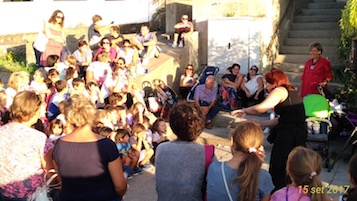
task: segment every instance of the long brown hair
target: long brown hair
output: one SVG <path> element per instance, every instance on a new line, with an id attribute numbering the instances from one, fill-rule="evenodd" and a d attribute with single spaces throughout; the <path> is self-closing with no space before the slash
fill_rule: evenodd
<path id="1" fill-rule="evenodd" d="M 56 22 L 56 18 L 58 13 L 60 13 L 64 16 L 63 17 L 60 23 L 61 27 L 65 26 L 64 25 L 64 22 L 65 18 L 64 13 L 60 10 L 55 10 L 48 21 L 48 22 L 52 24 Z"/>
<path id="2" fill-rule="evenodd" d="M 233 184 L 239 183 L 240 189 L 238 195 L 238 201 L 255 201 L 258 187 L 258 181 L 260 169 L 263 161 L 259 155 L 257 150 L 259 150 L 263 143 L 263 135 L 262 130 L 257 124 L 253 122 L 248 121 L 239 124 L 231 134 L 233 139 L 233 148 L 237 151 L 241 152 L 246 153 L 245 160 L 239 165 L 237 177 L 233 180 Z M 251 149 L 255 150 L 257 151 L 251 151 Z"/>
<path id="3" fill-rule="evenodd" d="M 301 186 L 303 187 L 308 186 L 308 193 L 312 192 L 311 189 L 313 188 L 315 189 L 322 188 L 322 183 L 320 177 L 321 169 L 321 156 L 316 152 L 311 149 L 306 148 L 301 146 L 297 146 L 289 154 L 286 167 L 286 171 L 291 179 L 297 186 Z M 326 199 L 324 192 L 323 190 L 321 193 L 317 193 L 309 194 L 311 198 L 311 201 L 322 201 Z"/>

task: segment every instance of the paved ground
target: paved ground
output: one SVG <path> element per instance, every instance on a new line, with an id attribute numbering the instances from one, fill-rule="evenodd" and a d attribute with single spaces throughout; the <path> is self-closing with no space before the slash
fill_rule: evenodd
<path id="1" fill-rule="evenodd" d="M 128 191 L 125 196 L 125 201 L 150 201 L 157 200 L 157 195 L 155 189 L 155 168 L 148 170 L 144 170 L 144 174 L 139 176 L 134 177 L 128 181 L 129 185 Z M 202 142 L 208 142 L 215 145 L 215 154 L 218 160 L 222 161 L 226 161 L 231 157 L 229 145 L 228 137 L 230 130 L 229 128 L 215 127 L 211 130 L 205 129 L 201 135 L 199 141 Z M 321 176 L 327 187 L 331 190 L 335 187 L 343 186 L 349 184 L 348 175 L 348 160 L 350 149 L 347 149 L 344 153 L 343 157 L 338 161 L 332 171 L 328 172 L 326 168 L 323 168 Z M 337 153 L 341 148 L 347 138 L 345 136 L 344 138 L 340 137 L 330 143 L 330 152 L 333 157 L 335 157 Z M 272 145 L 265 140 L 264 144 L 267 156 L 263 165 L 262 168 L 267 169 L 269 168 L 269 162 Z M 329 195 L 330 197 L 334 198 L 339 196 L 339 193 L 331 191 Z M 268 117 L 264 116 L 253 116 L 253 118 L 263 119 Z M 265 134 L 265 138 L 266 138 L 268 134 Z"/>

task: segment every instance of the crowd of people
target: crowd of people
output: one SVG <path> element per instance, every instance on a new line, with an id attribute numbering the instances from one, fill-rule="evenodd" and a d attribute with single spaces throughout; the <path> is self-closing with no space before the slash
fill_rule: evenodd
<path id="1" fill-rule="evenodd" d="M 101 16 L 93 15 L 93 23 L 88 30 L 88 42 L 82 40 L 78 42 L 78 50 L 63 57 L 64 38 L 63 31 L 64 13 L 56 10 L 45 25 L 43 33 L 48 39 L 43 49 L 35 47 L 37 69 L 31 79 L 28 72 L 13 72 L 9 78 L 7 87 L 1 86 L 0 95 L 0 146 L 3 150 L 0 154 L 0 193 L 2 201 L 23 201 L 31 199 L 37 188 L 44 186 L 45 179 L 51 176 L 54 169 L 59 175 L 53 182 L 60 185 L 60 189 L 52 194 L 54 200 L 105 200 L 118 201 L 122 199 L 127 189 L 127 181 L 155 166 L 157 200 L 237 200 L 241 201 L 270 200 L 301 200 L 324 201 L 330 200 L 325 192 L 312 194 L 312 188 L 321 188 L 321 158 L 317 153 L 306 147 L 306 134 L 305 113 L 302 98 L 309 94 L 318 93 L 317 86 L 326 87 L 332 76 L 329 62 L 320 56 L 322 52 L 322 45 L 316 42 L 310 46 L 311 60 L 307 61 L 303 75 L 301 93 L 292 85 L 284 72 L 274 69 L 260 76 L 258 66 L 251 66 L 247 75 L 240 74 L 240 65 L 236 63 L 229 67 L 218 86 L 214 75 L 208 75 L 203 84 L 195 88 L 193 98 L 195 102 L 180 101 L 170 110 L 168 122 L 177 139 L 170 141 L 167 134 L 166 119 L 157 118 L 150 113 L 138 88 L 133 83 L 140 65 L 146 65 L 151 58 L 158 57 L 160 53 L 155 34 L 150 32 L 147 25 L 142 26 L 140 32 L 135 38 L 125 39 L 118 26 L 111 26 L 109 37 L 102 33 Z M 196 140 L 205 128 L 212 128 L 212 120 L 220 110 L 232 111 L 232 115 L 259 114 L 273 109 L 278 117 L 264 121 L 250 120 L 239 124 L 230 134 L 232 159 L 224 162 L 218 161 L 214 154 L 213 146 L 198 144 Z M 184 100 L 198 79 L 194 66 L 188 64 L 180 80 L 180 95 Z M 187 15 L 183 15 L 180 23 L 175 25 L 176 31 L 173 46 L 183 47 L 184 35 L 192 33 L 193 27 Z M 274 128 L 268 139 L 273 144 L 269 172 L 261 169 L 265 156 L 262 127 Z M 357 166 L 357 156 L 351 157 L 349 173 L 352 187 L 344 198 L 348 201 L 356 200 Z M 90 49 L 97 46 L 95 53 Z"/>

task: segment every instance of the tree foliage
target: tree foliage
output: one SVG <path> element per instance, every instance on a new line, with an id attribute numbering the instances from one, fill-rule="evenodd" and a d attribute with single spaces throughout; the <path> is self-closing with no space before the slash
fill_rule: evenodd
<path id="1" fill-rule="evenodd" d="M 341 37 L 338 51 L 340 60 L 340 65 L 335 68 L 335 75 L 344 85 L 344 89 L 339 92 L 339 98 L 346 102 L 347 109 L 352 111 L 357 112 L 357 77 L 356 75 L 357 69 L 352 69 L 350 64 L 351 60 L 352 41 L 357 39 L 357 0 L 349 0 L 346 4 L 345 8 L 342 11 L 342 15 L 340 21 Z"/>

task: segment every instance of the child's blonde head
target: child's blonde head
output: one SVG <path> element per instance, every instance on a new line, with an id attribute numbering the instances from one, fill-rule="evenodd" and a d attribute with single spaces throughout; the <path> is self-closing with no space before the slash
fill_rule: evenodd
<path id="1" fill-rule="evenodd" d="M 296 186 L 308 186 L 308 191 L 306 192 L 311 192 L 311 187 L 318 188 L 322 188 L 322 183 L 320 178 L 321 168 L 321 156 L 316 152 L 311 149 L 299 146 L 293 149 L 290 153 L 287 160 L 286 169 L 287 173 Z M 325 197 L 324 192 L 311 194 L 311 201 L 323 201 Z"/>

